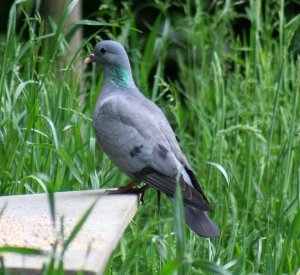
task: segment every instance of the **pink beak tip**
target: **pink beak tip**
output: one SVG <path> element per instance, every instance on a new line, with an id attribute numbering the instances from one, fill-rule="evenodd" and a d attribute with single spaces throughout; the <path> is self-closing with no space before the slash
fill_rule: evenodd
<path id="1" fill-rule="evenodd" d="M 91 55 L 86 58 L 85 57 L 84 63 L 87 64 L 88 64 L 94 61 L 95 60 L 94 55 L 95 54 L 91 54 Z"/>

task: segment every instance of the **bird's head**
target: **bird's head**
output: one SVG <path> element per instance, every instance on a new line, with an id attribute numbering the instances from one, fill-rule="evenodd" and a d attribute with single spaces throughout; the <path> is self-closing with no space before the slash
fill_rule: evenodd
<path id="1" fill-rule="evenodd" d="M 115 66 L 129 67 L 130 69 L 130 66 L 127 54 L 123 46 L 119 43 L 115 41 L 109 40 L 104 40 L 102 41 L 97 43 L 94 49 L 94 53 L 87 57 L 84 62 L 87 64 L 93 62 L 95 62 L 104 66 L 109 65 Z"/>

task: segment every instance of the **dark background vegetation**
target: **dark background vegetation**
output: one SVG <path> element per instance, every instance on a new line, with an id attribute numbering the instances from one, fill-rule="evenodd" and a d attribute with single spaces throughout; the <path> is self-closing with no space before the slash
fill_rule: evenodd
<path id="1" fill-rule="evenodd" d="M 98 20 L 109 23 L 121 23 L 129 18 L 127 11 L 129 8 L 133 14 L 136 28 L 142 32 L 140 37 L 148 38 L 150 30 L 158 16 L 163 16 L 169 19 L 171 25 L 175 23 L 177 19 L 186 16 L 181 4 L 183 1 L 163 1 L 159 2 L 151 1 L 108 1 L 100 1 L 86 0 L 81 2 L 81 16 L 85 19 Z M 228 27 L 236 38 L 250 42 L 251 30 L 251 22 L 246 16 L 250 1 L 242 1 L 235 1 L 236 2 L 233 6 L 233 16 L 229 19 Z M 38 5 L 38 10 L 45 19 L 54 15 L 48 13 L 48 9 L 46 7 L 52 3 L 55 5 L 55 1 L 28 1 L 24 7 L 29 16 L 33 16 Z M 279 1 L 272 0 L 270 1 L 262 1 L 262 12 L 264 17 L 269 17 L 275 25 L 278 21 L 278 5 Z M 9 12 L 10 8 L 14 1 L 0 1 L 0 19 L 1 17 L 0 31 L 3 35 L 6 32 Z M 202 0 L 202 9 L 207 19 L 214 16 L 219 9 L 226 1 L 214 1 Z M 300 2 L 295 0 L 289 0 L 284 2 L 284 12 L 287 22 L 300 13 Z M 176 58 L 170 54 L 165 63 L 165 74 L 167 78 L 174 79 L 178 78 L 178 68 Z M 19 11 L 17 26 L 17 32 L 22 31 L 23 40 L 28 38 L 26 28 L 24 29 L 24 23 L 25 17 L 23 13 Z M 83 26 L 83 38 L 87 38 L 100 29 L 96 26 Z M 296 36 L 291 46 L 291 50 L 296 56 L 300 51 L 300 43 Z M 174 46 L 185 44 L 185 37 L 179 33 L 174 35 Z M 112 32 L 117 36 L 120 29 L 116 28 L 113 32 L 108 28 L 101 33 L 101 39 L 107 39 Z M 278 31 L 275 27 L 272 31 L 272 38 L 279 39 Z M 190 13 L 193 15 L 195 7 L 193 1 L 190 1 Z M 94 45 L 97 41 L 97 37 L 90 42 Z M 149 82 L 152 82 L 150 78 Z"/>

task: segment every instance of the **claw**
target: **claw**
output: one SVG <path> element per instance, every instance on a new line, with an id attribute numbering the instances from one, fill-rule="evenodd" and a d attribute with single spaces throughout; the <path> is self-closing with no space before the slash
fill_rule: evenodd
<path id="1" fill-rule="evenodd" d="M 142 205 L 144 202 L 145 191 L 149 188 L 147 185 L 141 186 L 143 187 L 138 187 L 136 183 L 132 182 L 127 185 L 119 187 L 117 190 L 108 190 L 104 192 L 109 195 L 114 194 L 129 194 L 127 193 L 139 194 L 140 196 L 140 201 Z"/>
<path id="2" fill-rule="evenodd" d="M 127 185 L 119 187 L 117 190 L 108 190 L 104 192 L 107 194 L 119 194 L 126 193 L 131 190 L 137 187 L 136 183 L 132 182 Z"/>

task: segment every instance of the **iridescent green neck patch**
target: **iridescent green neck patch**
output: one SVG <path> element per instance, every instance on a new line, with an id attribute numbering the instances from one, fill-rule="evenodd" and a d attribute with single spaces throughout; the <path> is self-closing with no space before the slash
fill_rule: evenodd
<path id="1" fill-rule="evenodd" d="M 131 74 L 129 70 L 123 67 L 119 66 L 114 66 L 109 69 L 109 80 L 112 85 L 119 88 L 128 88 L 132 87 L 132 79 Z"/>

